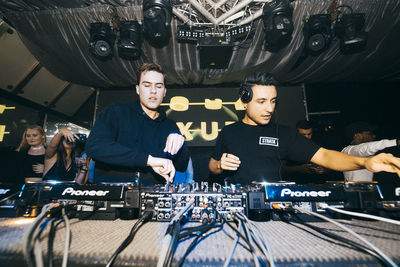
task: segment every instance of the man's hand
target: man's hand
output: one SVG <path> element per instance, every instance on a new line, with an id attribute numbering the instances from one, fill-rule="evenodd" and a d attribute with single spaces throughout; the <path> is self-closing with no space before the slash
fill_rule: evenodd
<path id="1" fill-rule="evenodd" d="M 396 173 L 400 178 L 400 158 L 395 157 L 391 154 L 385 153 L 381 153 L 377 155 L 369 158 L 365 161 L 365 168 L 373 172 L 379 172 L 383 171 L 392 173 Z"/>
<path id="2" fill-rule="evenodd" d="M 220 169 L 225 170 L 236 171 L 240 165 L 241 162 L 239 158 L 233 154 L 223 153 L 219 162 L 220 166 L 218 166 Z"/>
<path id="3" fill-rule="evenodd" d="M 150 155 L 149 155 L 147 163 L 148 166 L 152 167 L 153 170 L 158 174 L 164 178 L 168 182 L 173 182 L 173 181 L 175 174 L 175 168 L 171 160 L 162 158 L 154 157 Z"/>
<path id="4" fill-rule="evenodd" d="M 168 139 L 167 137 L 166 145 L 163 151 L 173 155 L 177 154 L 180 149 L 182 146 L 185 140 L 183 136 L 179 134 L 175 133 L 171 133 L 173 134 L 169 134 Z"/>
<path id="5" fill-rule="evenodd" d="M 308 167 L 311 171 L 310 172 L 312 173 L 323 174 L 327 171 L 326 170 L 324 167 L 314 164 L 307 164 L 310 166 Z"/>
<path id="6" fill-rule="evenodd" d="M 305 174 L 310 174 L 314 172 L 311 166 L 311 164 L 301 164 L 303 165 L 294 166 L 290 166 L 292 170 L 292 172 L 294 171 L 299 172 Z"/>

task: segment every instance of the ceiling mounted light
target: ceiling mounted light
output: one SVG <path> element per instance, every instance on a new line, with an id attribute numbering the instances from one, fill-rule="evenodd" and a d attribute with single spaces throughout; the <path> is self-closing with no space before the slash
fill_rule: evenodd
<path id="1" fill-rule="evenodd" d="M 198 40 L 205 37 L 205 32 L 203 27 L 198 27 L 186 25 L 178 25 L 177 27 L 176 34 L 176 38 L 178 42 L 197 43 Z"/>
<path id="2" fill-rule="evenodd" d="M 365 22 L 365 14 L 359 13 L 353 13 L 351 14 L 345 14 L 338 19 L 336 23 L 335 30 L 336 34 L 340 39 L 340 49 L 342 53 L 347 54 L 360 52 L 364 50 L 366 46 L 367 42 L 368 36 L 367 32 L 361 30 L 364 26 Z"/>
<path id="3" fill-rule="evenodd" d="M 171 34 L 171 27 L 170 29 L 171 19 L 172 7 L 169 0 L 143 0 L 143 14 L 144 22 L 143 20 L 144 34 L 148 41 L 153 47 L 160 48 L 168 44 Z"/>
<path id="4" fill-rule="evenodd" d="M 141 55 L 142 51 L 141 50 L 141 27 L 138 21 L 121 21 L 119 29 L 120 29 L 120 36 L 118 40 L 118 50 L 119 56 L 126 59 L 130 59 L 134 60 L 138 59 Z"/>
<path id="5" fill-rule="evenodd" d="M 305 47 L 306 51 L 310 54 L 314 54 L 315 55 L 320 53 L 328 48 L 331 42 L 332 37 L 331 28 L 331 16 L 328 14 L 318 14 L 314 15 L 311 15 L 306 22 L 304 26 L 303 31 L 305 42 Z"/>
<path id="6" fill-rule="evenodd" d="M 116 37 L 113 31 L 108 23 L 100 22 L 91 23 L 90 29 L 90 33 L 89 48 L 90 52 L 97 57 L 104 60 L 111 58 L 113 54 L 113 48 Z"/>
<path id="7" fill-rule="evenodd" d="M 270 51 L 275 52 L 290 43 L 293 30 L 293 26 L 292 17 L 293 10 L 288 0 L 273 0 L 270 2 L 264 4 L 263 11 L 263 21 L 265 36 L 265 45 L 266 49 Z"/>

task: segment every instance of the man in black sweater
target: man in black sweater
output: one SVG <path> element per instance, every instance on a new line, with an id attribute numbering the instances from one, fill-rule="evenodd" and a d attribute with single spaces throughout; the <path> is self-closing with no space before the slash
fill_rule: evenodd
<path id="1" fill-rule="evenodd" d="M 368 158 L 352 156 L 339 152 L 322 148 L 300 134 L 294 129 L 271 122 L 271 118 L 275 110 L 277 99 L 276 81 L 271 75 L 264 73 L 255 73 L 247 76 L 241 86 L 239 94 L 246 109 L 245 117 L 239 122 L 224 127 L 218 137 L 215 151 L 209 162 L 209 168 L 212 173 L 230 177 L 232 183 L 249 184 L 253 181 L 262 182 L 275 182 L 281 180 L 281 172 L 282 160 L 287 159 L 302 162 L 310 162 L 331 169 L 339 171 L 360 169 L 365 168 L 373 172 L 383 171 L 397 173 L 400 177 L 400 159 L 388 154 L 381 154 Z"/>
<path id="2" fill-rule="evenodd" d="M 172 182 L 175 174 L 175 170 L 184 171 L 187 167 L 189 156 L 188 150 L 184 144 L 184 139 L 174 121 L 167 119 L 165 113 L 159 107 L 166 93 L 165 82 L 165 75 L 159 64 L 145 63 L 139 68 L 137 76 L 139 80 L 136 90 L 140 100 L 130 103 L 114 103 L 104 109 L 99 115 L 87 141 L 86 148 L 87 154 L 96 161 L 94 183 L 107 182 L 131 182 L 138 174 L 142 177 L 145 184 L 158 183 L 165 181 Z"/>

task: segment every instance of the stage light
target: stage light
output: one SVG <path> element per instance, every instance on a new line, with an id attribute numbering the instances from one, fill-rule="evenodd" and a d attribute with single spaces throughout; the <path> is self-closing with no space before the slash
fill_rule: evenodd
<path id="1" fill-rule="evenodd" d="M 351 14 L 345 14 L 339 18 L 336 23 L 335 30 L 336 34 L 340 39 L 340 49 L 342 53 L 346 54 L 355 53 L 363 51 L 366 46 L 368 36 L 367 32 L 361 30 L 364 26 L 365 22 L 365 14 L 359 13 L 353 13 Z"/>
<path id="2" fill-rule="evenodd" d="M 144 19 L 143 24 L 144 30 L 144 34 L 149 43 L 156 48 L 160 48 L 168 44 L 171 34 L 171 27 L 170 29 L 172 8 L 169 0 L 143 0 L 143 15 Z"/>
<path id="3" fill-rule="evenodd" d="M 91 23 L 90 30 L 90 34 L 89 49 L 92 54 L 101 59 L 108 59 L 112 57 L 113 53 L 113 48 L 116 37 L 113 31 L 108 23 L 100 22 Z"/>
<path id="4" fill-rule="evenodd" d="M 241 25 L 230 29 L 225 32 L 225 36 L 228 38 L 232 38 L 235 40 L 240 40 L 245 38 L 248 37 L 252 30 L 252 26 L 251 24 L 247 24 L 245 25 Z"/>
<path id="5" fill-rule="evenodd" d="M 265 48 L 270 51 L 275 52 L 290 43 L 293 30 L 293 26 L 292 17 L 293 10 L 288 0 L 273 0 L 273 1 L 266 3 L 263 8 L 263 21 L 265 36 Z"/>
<path id="6" fill-rule="evenodd" d="M 178 25 L 176 33 L 176 39 L 180 42 L 197 43 L 197 42 L 200 38 L 204 38 L 205 36 L 204 28 L 186 25 Z"/>
<path id="7" fill-rule="evenodd" d="M 328 14 L 318 14 L 314 15 L 311 15 L 306 22 L 303 29 L 303 33 L 305 41 L 305 47 L 306 51 L 310 54 L 314 54 L 315 55 L 320 53 L 328 48 L 331 42 L 332 37 L 331 28 L 331 16 Z"/>
<path id="8" fill-rule="evenodd" d="M 120 29 L 120 36 L 118 40 L 118 52 L 120 57 L 134 60 L 138 59 L 141 55 L 142 51 L 141 50 L 141 27 L 138 21 L 121 21 L 119 29 Z"/>

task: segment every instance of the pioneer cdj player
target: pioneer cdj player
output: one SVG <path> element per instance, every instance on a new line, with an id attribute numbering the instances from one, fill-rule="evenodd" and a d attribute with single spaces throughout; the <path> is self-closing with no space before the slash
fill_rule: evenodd
<path id="1" fill-rule="evenodd" d="M 263 220 L 267 219 L 280 220 L 287 220 L 291 219 L 295 212 L 293 207 L 321 213 L 328 213 L 324 206 L 329 205 L 338 208 L 342 208 L 359 211 L 368 212 L 377 208 L 377 200 L 381 198 L 376 183 L 353 183 L 335 182 L 318 185 L 300 185 L 284 182 L 286 183 L 254 183 L 249 193 L 249 217 L 255 220 Z"/>
<path id="2" fill-rule="evenodd" d="M 12 208 L 18 211 L 16 216 L 34 217 L 38 215 L 42 207 L 49 203 L 61 203 L 68 206 L 70 216 L 86 219 L 113 220 L 118 218 L 125 219 L 136 219 L 148 211 L 152 211 L 152 221 L 168 222 L 183 208 L 190 204 L 186 217 L 188 221 L 197 222 L 214 219 L 220 221 L 224 219 L 230 221 L 236 212 L 243 213 L 253 220 L 290 220 L 298 212 L 295 208 L 327 214 L 333 216 L 326 206 L 368 213 L 389 213 L 390 217 L 395 217 L 399 215 L 400 205 L 400 187 L 389 187 L 367 182 L 334 182 L 318 185 L 300 185 L 293 183 L 254 183 L 248 186 L 211 184 L 204 182 L 189 184 L 182 184 L 175 186 L 168 184 L 141 188 L 135 184 L 128 183 L 120 184 L 113 183 L 93 185 L 81 185 L 71 182 L 57 182 L 47 181 L 39 183 L 26 183 L 18 197 L 11 202 L 4 202 L 13 204 Z M 11 189 L 3 188 L 0 192 L 8 193 Z"/>

